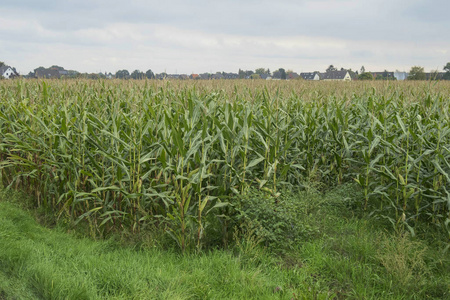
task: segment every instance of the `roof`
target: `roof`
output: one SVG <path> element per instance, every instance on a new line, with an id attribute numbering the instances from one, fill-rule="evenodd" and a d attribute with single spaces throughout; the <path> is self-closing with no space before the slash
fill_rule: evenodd
<path id="1" fill-rule="evenodd" d="M 331 71 L 324 73 L 321 74 L 322 80 L 331 79 L 340 80 L 344 79 L 346 75 L 349 72 L 346 70 L 342 70 L 344 71 Z"/>
<path id="2" fill-rule="evenodd" d="M 0 69 L 0 74 L 3 74 L 8 68 L 8 66 L 1 66 Z"/>
<path id="3" fill-rule="evenodd" d="M 316 72 L 311 72 L 307 73 L 300 73 L 300 76 L 305 80 L 314 80 L 315 75 L 319 73 Z"/>

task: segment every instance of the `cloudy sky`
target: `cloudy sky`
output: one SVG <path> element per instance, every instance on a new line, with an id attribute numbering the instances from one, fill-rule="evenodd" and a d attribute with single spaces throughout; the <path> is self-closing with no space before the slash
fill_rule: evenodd
<path id="1" fill-rule="evenodd" d="M 424 66 L 426 71 L 441 69 L 450 59 L 450 0 L 295 0 L 208 0 L 174 0 L 145 1 L 141 0 L 0 0 L 0 59 L 24 74 L 40 66 L 48 67 L 55 64 L 82 72 L 114 72 L 121 69 L 174 73 L 196 73 L 222 71 L 237 72 L 239 68 L 253 70 L 259 67 L 277 69 L 281 67 L 299 72 L 306 71 L 324 71 L 330 64 L 355 70 L 364 65 L 367 70 L 375 71 L 390 70 L 409 70 L 412 65 Z"/>

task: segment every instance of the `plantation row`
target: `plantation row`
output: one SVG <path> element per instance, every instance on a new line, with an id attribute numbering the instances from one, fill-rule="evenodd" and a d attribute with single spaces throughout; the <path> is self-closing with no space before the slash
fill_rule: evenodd
<path id="1" fill-rule="evenodd" d="M 442 82 L 434 85 L 410 83 L 279 83 L 217 86 L 182 83 L 163 83 L 139 82 L 135 83 L 70 81 L 64 82 L 18 81 L 0 85 L 0 168 L 3 185 L 22 189 L 34 195 L 38 205 L 52 209 L 60 215 L 66 215 L 76 222 L 83 221 L 99 232 L 126 227 L 136 231 L 148 226 L 164 226 L 184 250 L 189 239 L 201 248 L 206 227 L 215 222 L 223 229 L 218 234 L 228 235 L 230 226 L 238 221 L 235 212 L 239 207 L 239 198 L 253 189 L 260 189 L 276 201 L 283 190 L 301 187 L 307 182 L 319 182 L 325 187 L 356 181 L 365 190 L 360 206 L 376 215 L 388 218 L 397 230 L 416 230 L 422 222 L 434 224 L 450 235 L 450 118 L 449 113 L 450 85 Z"/>

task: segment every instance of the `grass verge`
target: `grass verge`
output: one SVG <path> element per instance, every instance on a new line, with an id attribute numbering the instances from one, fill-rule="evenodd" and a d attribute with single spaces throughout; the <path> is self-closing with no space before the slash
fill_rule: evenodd
<path id="1" fill-rule="evenodd" d="M 216 250 L 198 254 L 181 254 L 156 247 L 151 249 L 131 245 L 125 246 L 113 239 L 97 241 L 71 234 L 61 227 L 49 228 L 38 224 L 35 213 L 20 206 L 22 195 L 15 193 L 0 193 L 0 299 L 350 299 L 450 299 L 450 259 L 427 241 L 391 234 L 371 220 L 355 217 L 343 204 L 347 190 L 330 192 L 322 198 L 308 216 L 304 216 L 305 223 L 316 229 L 318 233 L 281 254 L 252 243 L 253 239 L 242 240 L 229 250 Z"/>

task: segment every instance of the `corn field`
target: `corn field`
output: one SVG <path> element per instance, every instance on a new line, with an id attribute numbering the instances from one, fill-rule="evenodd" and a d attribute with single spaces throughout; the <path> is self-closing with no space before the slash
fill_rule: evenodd
<path id="1" fill-rule="evenodd" d="M 76 222 L 85 222 L 98 233 L 126 227 L 136 232 L 147 226 L 165 226 L 184 251 L 189 242 L 201 247 L 207 218 L 218 218 L 225 228 L 232 211 L 229 199 L 246 193 L 252 188 L 261 189 L 276 200 L 283 188 L 300 186 L 308 177 L 330 187 L 355 181 L 365 193 L 360 200 L 361 207 L 371 213 L 389 219 L 396 229 L 414 230 L 421 224 L 434 224 L 450 237 L 450 89 L 449 83 L 371 82 L 311 82 L 215 81 L 199 82 L 131 81 L 4 81 L 0 82 L 0 179 L 3 186 L 22 190 L 34 197 L 37 206 L 42 206 Z"/>

